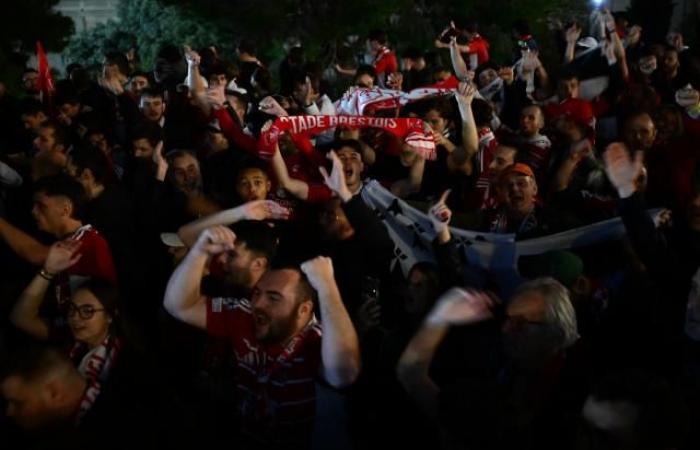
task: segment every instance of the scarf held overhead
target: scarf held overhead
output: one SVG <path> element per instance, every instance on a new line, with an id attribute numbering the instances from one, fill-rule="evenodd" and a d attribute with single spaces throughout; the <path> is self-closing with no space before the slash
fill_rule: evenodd
<path id="1" fill-rule="evenodd" d="M 313 135 L 335 127 L 342 126 L 350 128 L 381 128 L 401 139 L 426 159 L 431 160 L 436 159 L 435 142 L 430 127 L 419 118 L 391 118 L 343 115 L 331 116 L 319 116 L 306 115 L 302 116 L 295 116 L 279 117 L 267 129 L 263 129 L 258 144 L 260 156 L 266 159 L 270 159 L 274 153 L 281 134 L 287 132 L 294 136 L 299 135 Z"/>

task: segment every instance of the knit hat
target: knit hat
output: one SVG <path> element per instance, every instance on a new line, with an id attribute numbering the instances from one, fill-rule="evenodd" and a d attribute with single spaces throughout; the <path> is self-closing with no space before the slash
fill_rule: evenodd
<path id="1" fill-rule="evenodd" d="M 535 278 L 548 276 L 554 278 L 568 288 L 572 286 L 578 277 L 582 275 L 584 266 L 582 260 L 576 255 L 570 252 L 561 250 L 552 250 L 543 254 L 521 258 L 519 262 L 519 270 L 521 275 L 527 278 Z"/>

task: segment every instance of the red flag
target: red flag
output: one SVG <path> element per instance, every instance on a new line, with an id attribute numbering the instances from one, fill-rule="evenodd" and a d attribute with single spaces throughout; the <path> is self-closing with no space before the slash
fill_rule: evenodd
<path id="1" fill-rule="evenodd" d="M 42 99 L 45 100 L 50 101 L 55 92 L 55 86 L 50 69 L 47 57 L 41 42 L 37 41 L 36 47 L 37 47 L 38 80 L 38 85 L 39 89 L 42 94 Z"/>

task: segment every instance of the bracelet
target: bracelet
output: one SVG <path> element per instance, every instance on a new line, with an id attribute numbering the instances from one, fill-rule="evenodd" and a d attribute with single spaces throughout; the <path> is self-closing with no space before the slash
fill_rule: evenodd
<path id="1" fill-rule="evenodd" d="M 53 274 L 47 271 L 47 270 L 43 268 L 39 271 L 38 275 L 45 279 L 45 280 L 50 281 L 57 275 L 55 274 Z"/>

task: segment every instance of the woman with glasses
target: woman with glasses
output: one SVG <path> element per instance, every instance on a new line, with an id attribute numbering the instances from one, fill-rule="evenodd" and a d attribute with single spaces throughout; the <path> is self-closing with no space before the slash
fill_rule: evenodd
<path id="1" fill-rule="evenodd" d="M 60 306 L 71 333 L 70 356 L 76 364 L 80 372 L 88 381 L 101 383 L 107 380 L 108 374 L 123 346 L 122 334 L 119 330 L 118 299 L 116 288 L 109 283 L 101 280 L 91 279 L 73 290 L 73 294 L 69 300 Z M 61 340 L 60 336 L 55 332 L 62 324 L 49 322 L 42 314 L 42 306 L 45 295 L 51 285 L 51 280 L 59 273 L 69 268 L 81 258 L 78 252 L 80 241 L 59 241 L 51 246 L 44 266 L 28 285 L 13 308 L 10 319 L 16 327 L 37 339 L 46 340 Z"/>

